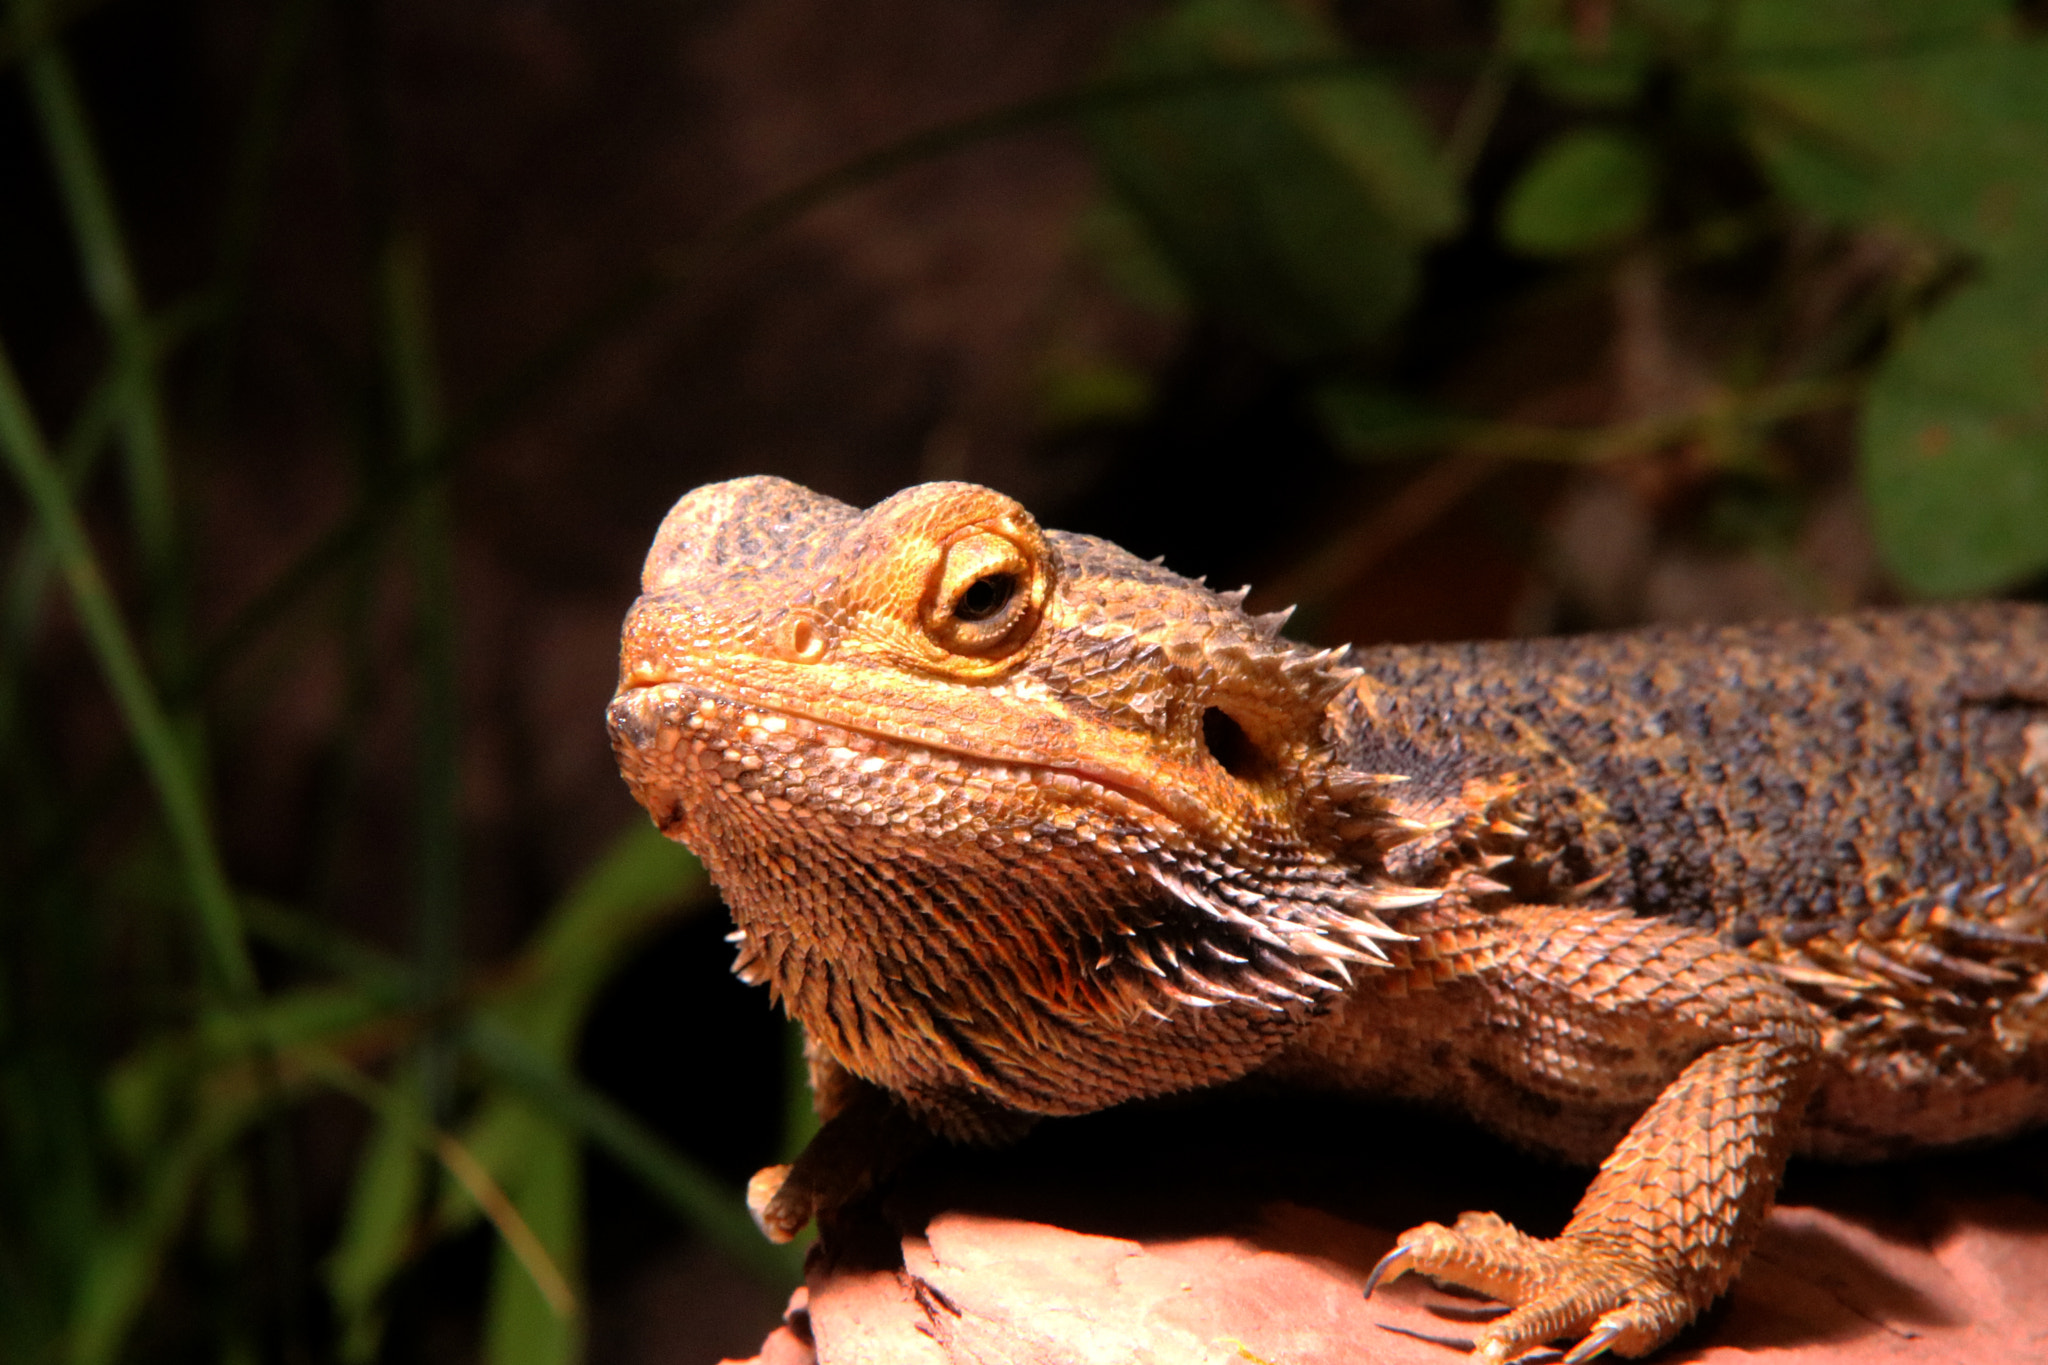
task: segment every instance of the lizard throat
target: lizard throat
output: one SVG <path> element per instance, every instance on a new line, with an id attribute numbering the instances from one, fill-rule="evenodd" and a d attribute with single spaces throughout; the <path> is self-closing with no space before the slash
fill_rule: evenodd
<path id="1" fill-rule="evenodd" d="M 871 976 L 894 982 L 913 972 L 938 990 L 949 932 L 1041 943 L 1035 961 L 1073 960 L 1059 987 L 1041 993 L 1049 1008 L 1078 981 L 1120 979 L 1142 987 L 1116 1008 L 1157 1014 L 1218 1007 L 1294 1015 L 1348 986 L 1350 966 L 1384 962 L 1382 943 L 1403 939 L 1372 912 L 1417 903 L 1414 893 L 1267 832 L 1239 829 L 1233 841 L 1210 843 L 1128 792 L 1071 771 L 968 754 L 736 703 L 673 683 L 625 690 L 611 705 L 610 722 L 623 775 L 662 829 L 703 855 L 771 980 L 797 978 L 807 957 L 830 968 L 862 956 L 896 964 Z M 881 905 L 894 903 L 900 922 L 889 935 L 870 932 Z"/>

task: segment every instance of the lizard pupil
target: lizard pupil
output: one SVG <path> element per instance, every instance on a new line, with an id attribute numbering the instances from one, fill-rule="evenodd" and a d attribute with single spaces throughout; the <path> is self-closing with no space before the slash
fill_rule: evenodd
<path id="1" fill-rule="evenodd" d="M 960 595 L 953 607 L 953 615 L 964 621 L 977 622 L 989 620 L 1003 610 L 1015 593 L 1016 581 L 1011 574 L 988 574 L 974 580 Z"/>

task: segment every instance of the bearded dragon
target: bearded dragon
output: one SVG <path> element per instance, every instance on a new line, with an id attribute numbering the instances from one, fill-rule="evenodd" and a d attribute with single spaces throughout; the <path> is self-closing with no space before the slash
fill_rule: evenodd
<path id="1" fill-rule="evenodd" d="M 765 476 L 700 487 L 675 505 L 656 536 L 625 631 L 609 727 L 622 775 L 661 829 L 699 853 L 733 911 L 740 975 L 765 986 L 807 1032 L 823 1131 L 800 1160 L 756 1177 L 756 1215 L 779 1238 L 859 1193 L 919 1131 L 967 1142 L 1003 1141 L 1036 1120 L 1244 1078 L 1367 1091 L 1460 1110 L 1499 1134 L 1599 1169 L 1561 1236 L 1540 1240 L 1485 1212 L 1406 1231 L 1367 1284 L 1416 1271 L 1511 1304 L 1475 1342 L 1487 1362 L 1566 1339 L 1569 1362 L 1655 1350 L 1727 1288 L 1756 1237 L 1793 1152 L 1859 1159 L 2009 1134 L 2048 1117 L 2048 608 L 1980 605 L 1542 640 L 1329 650 L 1289 642 L 1282 621 L 1094 537 L 1045 531 L 1010 497 L 961 482 L 914 486 L 865 511 Z"/>

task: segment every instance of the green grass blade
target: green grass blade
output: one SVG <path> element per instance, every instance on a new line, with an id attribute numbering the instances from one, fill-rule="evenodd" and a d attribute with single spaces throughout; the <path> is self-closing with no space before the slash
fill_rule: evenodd
<path id="1" fill-rule="evenodd" d="M 502 1240 L 497 1246 L 486 1308 L 483 1357 L 487 1365 L 573 1365 L 582 1355 L 582 1321 L 573 1301 L 551 1301 L 511 1247 Z M 507 1194 L 517 1202 L 532 1233 L 569 1286 L 580 1281 L 583 1190 L 577 1142 L 574 1133 L 549 1124 L 529 1138 L 518 1181 L 508 1183 Z"/>
<path id="2" fill-rule="evenodd" d="M 210 1040 L 240 1052 L 246 1060 L 195 1081 L 190 1043 L 167 1039 L 124 1066 L 109 1084 L 109 1108 L 116 1111 L 115 1126 L 128 1128 L 128 1145 L 138 1167 L 141 1191 L 127 1214 L 96 1229 L 70 1301 L 67 1359 L 70 1365 L 113 1365 L 156 1283 L 164 1254 L 185 1223 L 201 1181 L 235 1141 L 289 1098 L 279 1081 L 274 1057 L 264 1048 L 251 1049 L 249 1035 L 303 1032 L 321 1036 L 361 1005 L 327 992 L 280 1002 L 279 1015 L 290 1016 L 265 1028 L 237 1015 L 219 1020 L 228 1035 Z M 197 1108 L 182 1126 L 169 1131 L 159 1122 L 163 1109 L 184 1107 L 189 1099 Z M 198 1053 L 209 1051 L 203 1038 Z"/>
<path id="3" fill-rule="evenodd" d="M 104 6 L 108 0 L 64 0 L 60 3 L 49 3 L 36 5 L 36 14 L 30 19 L 0 29 L 0 72 L 4 72 L 20 60 L 24 54 L 35 49 L 70 26 L 73 22 Z"/>
<path id="4" fill-rule="evenodd" d="M 200 783 L 149 678 L 97 560 L 61 472 L 55 464 L 6 351 L 0 347 L 0 451 L 23 490 L 69 588 L 78 617 L 158 797 L 187 884 L 205 960 L 214 979 L 231 1001 L 247 1001 L 256 994 L 257 980 L 234 899 L 216 845 Z"/>
<path id="5" fill-rule="evenodd" d="M 81 1274 L 73 1305 L 68 1355 L 70 1365 L 112 1365 L 154 1281 L 165 1247 L 182 1224 L 205 1167 L 229 1135 L 213 1125 L 200 1125 L 154 1158 L 140 1206 L 129 1219 L 105 1230 Z"/>
<path id="6" fill-rule="evenodd" d="M 417 694 L 414 742 L 417 798 L 412 834 L 416 972 L 425 1005 L 431 1006 L 452 991 L 456 977 L 460 903 L 459 753 L 460 719 L 456 685 L 456 627 L 452 548 L 445 490 L 438 485 L 421 494 L 412 507 L 412 554 L 415 584 L 412 647 Z M 383 307 L 383 357 L 401 461 L 416 465 L 439 438 L 441 423 L 425 247 L 419 236 L 400 232 L 386 244 L 380 279 Z M 435 1120 L 444 1120 L 450 1107 L 453 1049 L 438 1032 L 423 1040 L 420 1073 Z"/>
<path id="7" fill-rule="evenodd" d="M 255 258 L 269 193 L 287 125 L 291 101 L 308 53 L 320 6 L 313 0 L 281 0 L 271 15 L 248 104 L 236 142 L 220 222 L 212 279 L 208 292 L 218 305 L 218 324 L 196 406 L 202 416 L 221 412 L 248 306 Z"/>
<path id="8" fill-rule="evenodd" d="M 326 1279 L 341 1329 L 340 1356 L 352 1364 L 374 1360 L 381 1341 L 383 1322 L 380 1303 L 384 1290 L 412 1250 L 425 1191 L 429 1157 L 416 1132 L 426 1122 L 420 1106 L 421 1088 L 416 1077 L 401 1074 L 388 1096 L 370 1140 L 359 1161 L 340 1236 L 326 1267 Z"/>
<path id="9" fill-rule="evenodd" d="M 32 528 L 22 537 L 9 572 L 5 596 L 4 647 L 10 660 L 23 652 L 39 621 L 53 567 L 46 543 Z M 104 378 L 89 392 L 55 456 L 68 488 L 75 492 L 87 485 L 114 429 L 119 396 L 118 387 L 111 378 Z"/>
<path id="10" fill-rule="evenodd" d="M 421 996 L 415 974 L 405 965 L 350 936 L 296 910 L 261 897 L 245 896 L 241 900 L 246 923 L 251 935 L 295 958 L 344 978 L 383 1005 L 394 1008 L 412 1004 Z"/>
<path id="11" fill-rule="evenodd" d="M 157 380 L 155 348 L 108 181 L 69 62 L 53 34 L 23 53 L 24 78 L 69 220 L 88 296 L 108 327 L 114 351 L 113 365 L 124 397 L 117 416 L 128 458 L 131 516 L 143 557 L 160 589 L 168 587 L 173 571 L 176 525 L 162 401 Z M 14 0 L 13 13 L 18 28 L 40 27 L 45 6 L 38 0 Z"/>
<path id="12" fill-rule="evenodd" d="M 535 1155 L 544 1152 L 550 1137 L 561 1136 L 553 1127 L 527 1131 L 536 1122 L 530 1113 L 519 1112 L 514 1123 L 497 1125 L 507 1141 L 495 1151 L 459 1140 L 428 1121 L 419 1108 L 420 1090 L 416 1085 L 405 1095 L 371 1078 L 334 1053 L 311 1049 L 303 1056 L 310 1071 L 340 1091 L 358 1099 L 396 1127 L 409 1133 L 420 1150 L 432 1153 L 463 1190 L 463 1207 L 487 1213 L 502 1242 L 540 1297 L 559 1317 L 577 1314 L 578 1296 L 573 1281 L 577 1231 L 573 1227 L 567 1242 L 557 1235 L 551 1244 L 511 1194 L 533 1182 Z M 565 1217 L 559 1191 L 542 1188 L 543 1202 L 552 1195 L 556 1202 L 544 1209 L 540 1229 L 556 1235 Z M 513 1106 L 486 1100 L 486 1125 L 490 1113 L 512 1116 Z M 567 1264 L 556 1257 L 552 1246 L 563 1246 L 573 1257 Z M 443 1220 L 442 1226 L 455 1226 L 466 1220 Z M 581 1220 L 569 1209 L 572 1223 Z"/>

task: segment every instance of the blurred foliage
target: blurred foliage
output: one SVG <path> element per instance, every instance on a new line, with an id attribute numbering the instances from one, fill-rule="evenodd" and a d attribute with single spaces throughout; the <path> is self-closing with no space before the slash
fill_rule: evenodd
<path id="1" fill-rule="evenodd" d="M 1090 124 L 1105 176 L 1154 241 L 1162 258 L 1205 304 L 1236 320 L 1281 354 L 1298 356 L 1362 346 L 1394 323 L 1415 292 L 1420 249 L 1454 230 L 1459 222 L 1455 187 L 1417 117 L 1391 82 L 1354 69 L 1340 79 L 1216 90 L 1100 115 Z M 1133 80 L 1343 59 L 1344 49 L 1336 34 L 1305 10 L 1267 0 L 1190 0 L 1134 34 L 1116 60 L 1118 75 Z"/>
<path id="2" fill-rule="evenodd" d="M 603 1149 L 694 1228 L 774 1287 L 795 1283 L 797 1257 L 760 1239 L 733 1190 L 571 1073 L 583 1018 L 622 956 L 660 926 L 712 903 L 701 867 L 643 823 L 635 826 L 561 899 L 519 957 L 483 970 L 458 963 L 457 742 L 451 544 L 439 484 L 457 442 L 440 414 L 426 254 L 416 233 L 392 222 L 367 282 L 379 364 L 360 431 L 358 509 L 202 656 L 190 621 L 188 528 L 198 521 L 174 462 L 172 364 L 184 342 L 224 334 L 243 282 L 246 222 L 230 212 L 219 274 L 204 295 L 150 309 L 64 41 L 65 15 L 19 0 L 9 8 L 8 50 L 45 148 L 87 299 L 106 331 L 106 372 L 60 439 L 50 437 L 6 350 L 0 348 L 0 451 L 27 508 L 8 569 L 0 725 L 7 803 L 0 982 L 0 1360 L 93 1365 L 138 1355 L 171 1277 L 218 1300 L 201 1317 L 202 1353 L 226 1360 L 378 1357 L 390 1285 L 439 1241 L 487 1221 L 500 1244 L 487 1295 L 484 1356 L 500 1365 L 548 1365 L 582 1356 L 582 1146 Z M 417 952 L 393 959 L 297 908 L 267 902 L 231 885 L 210 813 L 204 691 L 234 654 L 300 604 L 300 596 L 337 567 L 408 575 L 415 617 L 417 808 L 410 836 Z M 38 764 L 31 648 L 63 589 L 134 749 L 75 791 Z M 322 1251 L 297 1240 L 291 1127 L 321 1094 L 359 1102 L 371 1118 L 337 1241 Z M 119 593 L 79 507 L 105 453 L 118 459 L 130 590 Z M 307 7 L 284 4 L 271 37 L 275 70 L 290 68 Z M 148 961 L 133 1008 L 99 1008 L 137 955 Z M 153 794 L 159 820 L 136 819 L 115 792 L 135 781 L 131 761 Z M 248 145 L 274 145 L 275 89 L 254 101 Z M 307 1283 L 319 1280 L 327 1301 L 309 1325 Z"/>
<path id="3" fill-rule="evenodd" d="M 1776 478 L 1771 433 L 1817 410 L 1854 411 L 1863 490 L 1890 570 L 1923 595 L 1995 591 L 2048 569 L 2048 48 L 2012 6 L 1981 0 L 1503 0 L 1491 46 L 1467 53 L 1393 54 L 1361 47 L 1330 8 L 1281 0 L 1179 0 L 1124 35 L 1091 85 L 923 133 L 794 187 L 647 267 L 565 327 L 469 412 L 443 413 L 427 251 L 401 213 L 387 224 L 362 289 L 378 364 L 361 401 L 351 510 L 216 638 L 201 640 L 192 620 L 194 481 L 179 466 L 173 417 L 202 401 L 185 349 L 229 338 L 246 290 L 263 183 L 312 5 L 278 4 L 224 211 L 217 275 L 196 297 L 151 301 L 64 47 L 76 7 L 10 0 L 0 58 L 32 113 L 66 220 L 81 289 L 104 333 L 104 373 L 56 432 L 0 349 L 0 448 L 19 499 L 0 633 L 0 772 L 8 797 L 0 924 L 0 1359 L 86 1364 L 144 1357 L 163 1339 L 169 1279 L 210 1306 L 177 1330 L 214 1359 L 376 1359 L 394 1284 L 437 1243 L 484 1222 L 496 1239 L 482 1341 L 493 1365 L 550 1365 L 582 1352 L 584 1145 L 598 1147 L 764 1282 L 792 1283 L 797 1261 L 755 1235 L 738 1196 L 573 1072 L 576 1040 L 592 1002 L 621 958 L 658 926 L 709 903 L 700 867 L 643 826 L 619 838 L 508 963 L 461 962 L 453 588 L 444 474 L 485 433 L 716 253 L 895 169 L 1018 130 L 1076 120 L 1098 157 L 1106 195 L 1080 234 L 1108 280 L 1155 314 L 1223 320 L 1305 375 L 1310 409 L 1335 449 L 1356 457 L 1610 462 L 1681 440 L 1757 488 Z M 1601 427 L 1546 426 L 1457 410 L 1403 382 L 1398 345 L 1439 254 L 1480 239 L 1549 278 L 1606 275 L 1632 262 L 1712 260 L 1814 229 L 1881 243 L 1889 266 L 1831 340 L 1789 370 L 1733 364 L 1708 403 Z M 313 588 L 375 572 L 403 574 L 412 596 L 417 807 L 408 833 L 415 951 L 396 957 L 235 885 L 213 826 L 207 698 L 227 665 L 284 620 L 335 637 L 354 670 L 369 648 L 360 615 L 309 611 Z M 80 781 L 42 769 L 27 700 L 47 621 L 76 624 L 129 746 Z M 292 1125 L 337 1095 L 369 1115 L 336 1239 L 308 1247 L 293 1223 Z M 1050 355 L 1036 379 L 1047 428 L 1132 420 L 1149 402 L 1148 375 L 1083 355 Z M 1722 508 L 1730 534 L 1784 535 L 1774 504 L 1743 495 Z M 1545 102 L 1542 137 L 1510 138 L 1501 114 L 1518 91 Z M 112 489 L 123 515 L 88 532 L 80 502 Z"/>
<path id="4" fill-rule="evenodd" d="M 1530 256 L 1568 256 L 1612 247 L 1638 234 L 1648 222 L 1654 205 L 1656 169 L 1652 158 L 1633 136 L 1611 129 L 1581 128 L 1555 139 L 1529 164 L 1500 213 L 1500 234 L 1506 246 Z"/>
<path id="5" fill-rule="evenodd" d="M 1686 261 L 1750 249 L 1758 233 L 1788 234 L 1811 222 L 1895 240 L 1908 266 L 1887 283 L 1876 324 L 1806 371 L 1739 395 L 1785 418 L 1811 408 L 1783 402 L 1786 384 L 1824 384 L 1829 403 L 1859 406 L 1862 481 L 1886 563 L 1911 590 L 1940 595 L 1995 591 L 2048 570 L 2048 435 L 2041 324 L 2048 270 L 2048 47 L 2009 4 L 1986 0 L 1507 0 L 1493 63 L 1481 66 L 1443 148 L 1433 146 L 1381 53 L 1352 50 L 1314 7 L 1282 0 L 1185 0 L 1134 33 L 1113 64 L 1123 77 L 1296 63 L 1293 80 L 1223 88 L 1100 115 L 1090 123 L 1110 191 L 1150 239 L 1149 260 L 1107 235 L 1096 238 L 1111 280 L 1142 279 L 1147 300 L 1175 293 L 1152 281 L 1163 264 L 1194 309 L 1235 319 L 1284 354 L 1321 365 L 1331 376 L 1314 404 L 1338 448 L 1368 454 L 1462 443 L 1545 459 L 1625 451 L 1601 433 L 1491 431 L 1376 384 L 1426 251 L 1479 211 L 1451 153 L 1483 139 L 1500 106 L 1499 66 L 1575 116 L 1524 158 L 1501 200 L 1493 229 L 1506 249 L 1572 270 L 1631 255 Z"/>

